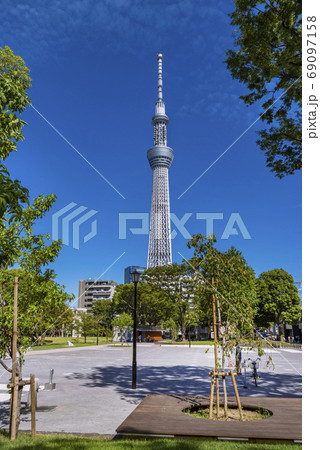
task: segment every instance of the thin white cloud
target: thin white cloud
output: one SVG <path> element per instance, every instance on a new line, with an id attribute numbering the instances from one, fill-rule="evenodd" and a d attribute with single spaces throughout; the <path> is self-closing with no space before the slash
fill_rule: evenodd
<path id="1" fill-rule="evenodd" d="M 31 1 L 19 1 L 14 4 L 7 2 L 2 5 L 2 14 L 6 19 L 2 27 L 2 42 L 5 42 L 5 37 L 24 45 L 29 52 L 39 56 L 39 51 L 49 48 L 54 49 L 56 42 L 62 40 L 66 45 L 76 40 L 82 40 L 96 44 L 96 39 L 103 39 L 103 45 L 122 45 L 129 49 L 129 43 L 132 38 L 141 45 L 141 52 L 149 42 L 145 38 L 165 41 L 170 40 L 172 32 L 179 33 L 191 42 L 199 40 L 218 39 L 214 36 L 213 20 L 228 22 L 227 14 L 222 12 L 223 2 L 219 1 L 212 3 L 202 0 L 159 1 L 155 0 L 148 1 L 140 0 L 91 0 L 71 1 L 59 0 L 53 1 L 35 0 Z M 203 29 L 203 36 L 199 35 L 199 29 Z"/>
<path id="2" fill-rule="evenodd" d="M 14 3 L 7 2 L 2 5 L 2 14 L 5 19 L 0 34 L 2 46 L 7 43 L 15 50 L 16 46 L 28 65 L 39 64 L 46 60 L 61 62 L 61 57 L 68 57 L 70 50 L 77 46 L 88 50 L 98 48 L 102 58 L 113 52 L 138 52 L 141 59 L 150 48 L 150 43 L 154 42 L 158 48 L 169 46 L 182 49 L 175 64 L 183 63 L 189 58 L 198 61 L 196 67 L 190 67 L 190 72 L 182 75 L 189 90 L 192 84 L 192 92 L 185 93 L 182 103 L 189 106 L 185 109 L 192 113 L 213 115 L 219 106 L 234 100 L 235 95 L 234 88 L 230 87 L 222 93 L 217 87 L 221 82 L 221 63 L 225 58 L 225 51 L 230 43 L 231 30 L 228 26 L 230 19 L 227 14 L 233 7 L 233 2 L 198 0 L 77 0 L 66 1 L 62 0 L 34 0 L 20 1 Z M 217 34 L 218 27 L 226 32 Z M 240 109 L 235 102 L 235 114 Z M 184 115 L 184 106 L 180 111 Z M 198 100 L 194 103 L 195 94 Z M 184 53 L 187 45 L 189 50 Z"/>

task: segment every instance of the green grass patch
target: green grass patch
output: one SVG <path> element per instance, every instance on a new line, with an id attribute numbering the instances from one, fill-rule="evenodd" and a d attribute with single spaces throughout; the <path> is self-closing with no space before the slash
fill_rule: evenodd
<path id="1" fill-rule="evenodd" d="M 32 349 L 36 351 L 40 350 L 44 350 L 60 348 L 73 348 L 68 346 L 68 341 L 74 344 L 74 347 L 81 347 L 97 345 L 96 338 L 91 336 L 86 338 L 86 344 L 84 341 L 84 337 L 79 338 L 65 337 L 50 337 L 46 338 L 44 344 L 41 346 L 32 345 Z M 172 345 L 170 344 L 188 346 L 190 341 L 180 341 L 164 340 L 158 342 L 161 344 Z M 191 341 L 191 346 L 203 345 L 208 346 L 213 346 L 214 342 L 213 340 L 202 340 L 198 341 Z M 114 343 L 108 339 L 108 343 L 105 337 L 99 337 L 99 341 L 98 345 L 112 344 L 119 347 L 125 347 L 128 345 L 122 345 L 119 343 Z M 271 344 L 274 347 L 279 347 L 281 342 L 272 341 Z M 285 343 L 281 343 L 281 346 L 292 347 L 296 346 L 293 344 Z M 270 347 L 270 343 L 264 342 L 262 347 Z M 243 346 L 247 346 L 244 343 Z"/>
<path id="2" fill-rule="evenodd" d="M 139 450 L 160 450 L 164 449 L 185 450 L 209 450 L 213 449 L 222 450 L 250 450 L 259 449 L 264 450 L 270 447 L 270 450 L 283 450 L 302 449 L 301 445 L 295 444 L 274 444 L 270 445 L 264 444 L 253 444 L 233 442 L 232 441 L 222 442 L 211 440 L 191 440 L 167 439 L 145 440 L 124 440 L 118 439 L 114 440 L 110 440 L 100 437 L 80 437 L 69 435 L 44 435 L 38 434 L 36 438 L 32 439 L 30 435 L 25 433 L 19 433 L 18 437 L 16 441 L 10 441 L 6 432 L 0 431 L 0 450 L 17 449 L 23 450 L 27 449 L 42 450 L 58 449 L 69 450 L 96 450 L 105 449 L 126 450 L 130 449 Z"/>
<path id="3" fill-rule="evenodd" d="M 270 348 L 272 347 L 277 348 L 281 347 L 296 348 L 301 348 L 301 344 L 290 344 L 286 342 L 274 341 L 269 341 L 263 340 L 262 343 L 262 347 L 265 348 Z M 214 340 L 202 340 L 198 341 L 191 341 L 191 346 L 198 345 L 202 345 L 213 346 L 214 344 Z M 164 344 L 171 345 L 169 344 L 180 345 L 189 345 L 189 341 L 188 340 L 182 341 L 164 340 L 159 343 Z M 254 345 L 252 346 L 255 347 L 259 344 L 261 344 L 261 341 L 254 341 L 253 343 L 249 345 L 248 343 L 240 343 L 241 346 L 246 347 L 250 347 L 250 345 Z"/>
<path id="4" fill-rule="evenodd" d="M 189 341 L 188 340 L 182 341 L 164 340 L 162 341 L 158 341 L 162 344 L 166 344 L 171 345 L 169 344 L 180 345 L 189 345 Z M 212 340 L 201 340 L 199 341 L 191 341 L 191 346 L 196 345 L 207 345 L 209 346 L 214 344 L 214 341 Z"/>
<path id="5" fill-rule="evenodd" d="M 84 337 L 79 338 L 65 337 L 50 337 L 46 338 L 44 344 L 41 346 L 33 345 L 32 349 L 37 351 L 40 350 L 45 350 L 57 348 L 72 348 L 72 346 L 69 347 L 68 342 L 69 341 L 76 347 L 81 347 L 88 346 L 97 345 L 97 338 L 91 336 L 86 338 L 86 344 L 84 341 Z M 110 340 L 107 342 L 105 337 L 99 337 L 99 345 L 104 345 L 112 343 Z"/>

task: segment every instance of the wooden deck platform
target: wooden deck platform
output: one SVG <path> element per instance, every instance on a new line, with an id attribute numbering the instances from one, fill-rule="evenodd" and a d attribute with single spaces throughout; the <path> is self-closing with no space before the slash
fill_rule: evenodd
<path id="1" fill-rule="evenodd" d="M 268 418 L 254 421 L 240 422 L 228 422 L 203 419 L 190 416 L 182 411 L 189 406 L 209 403 L 209 398 L 201 396 L 148 395 L 141 403 L 116 430 L 118 434 L 123 435 L 159 437 L 193 437 L 248 440 L 256 442 L 260 440 L 295 441 L 302 441 L 302 411 L 301 398 L 289 398 L 241 397 L 242 407 L 250 407 L 265 408 L 272 412 L 272 416 Z M 227 403 L 236 405 L 235 398 L 230 396 Z"/>

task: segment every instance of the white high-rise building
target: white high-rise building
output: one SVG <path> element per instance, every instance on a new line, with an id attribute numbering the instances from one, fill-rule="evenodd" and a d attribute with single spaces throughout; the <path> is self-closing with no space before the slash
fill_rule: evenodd
<path id="1" fill-rule="evenodd" d="M 117 283 L 111 280 L 90 280 L 79 280 L 79 289 L 78 304 L 78 308 L 86 308 L 88 312 L 91 312 L 92 307 L 95 302 L 100 300 L 107 299 L 111 300 L 113 297 Z"/>
<path id="2" fill-rule="evenodd" d="M 170 220 L 170 213 L 169 190 L 168 171 L 171 165 L 173 158 L 173 150 L 167 146 L 167 132 L 166 127 L 169 121 L 168 117 L 165 113 L 165 104 L 163 100 L 162 87 L 162 53 L 158 53 L 157 57 L 158 61 L 158 99 L 155 106 L 155 114 L 152 119 L 152 124 L 154 127 L 154 146 L 148 150 L 147 155 L 150 165 L 153 171 L 151 215 L 149 240 L 148 259 L 147 268 L 167 265 L 172 263 Z"/>

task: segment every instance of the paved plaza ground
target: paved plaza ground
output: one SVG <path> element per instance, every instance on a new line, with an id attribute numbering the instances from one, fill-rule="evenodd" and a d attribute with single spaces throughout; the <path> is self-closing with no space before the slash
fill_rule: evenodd
<path id="1" fill-rule="evenodd" d="M 148 394 L 208 395 L 210 391 L 210 380 L 209 373 L 213 363 L 213 347 L 206 353 L 208 347 L 198 346 L 192 347 L 141 343 L 137 345 L 137 356 L 138 366 L 136 391 L 131 389 L 131 369 L 132 347 L 95 346 L 27 352 L 23 373 L 26 379 L 32 372 L 38 377 L 41 388 L 49 379 L 49 371 L 53 367 L 56 387 L 53 391 L 41 390 L 38 394 L 37 430 L 47 432 L 84 433 L 97 433 L 105 435 L 114 435 L 118 426 Z M 244 375 L 236 379 L 240 395 L 249 396 L 301 397 L 302 352 L 297 349 L 271 349 L 261 358 L 259 386 L 255 387 L 251 377 L 251 369 L 247 369 L 247 390 L 243 387 L 245 383 Z M 8 418 L 9 404 L 8 397 L 5 393 L 5 386 L 9 380 L 8 373 L 0 372 L 0 428 L 8 428 Z M 21 429 L 30 429 L 30 413 L 24 410 L 22 414 Z M 255 352 L 242 352 L 243 360 L 257 356 Z M 265 365 L 270 355 L 272 357 L 275 367 Z M 23 403 L 27 401 L 28 392 L 23 392 Z M 232 388 L 228 379 L 228 392 L 233 395 Z M 232 361 L 234 366 L 234 355 Z"/>

